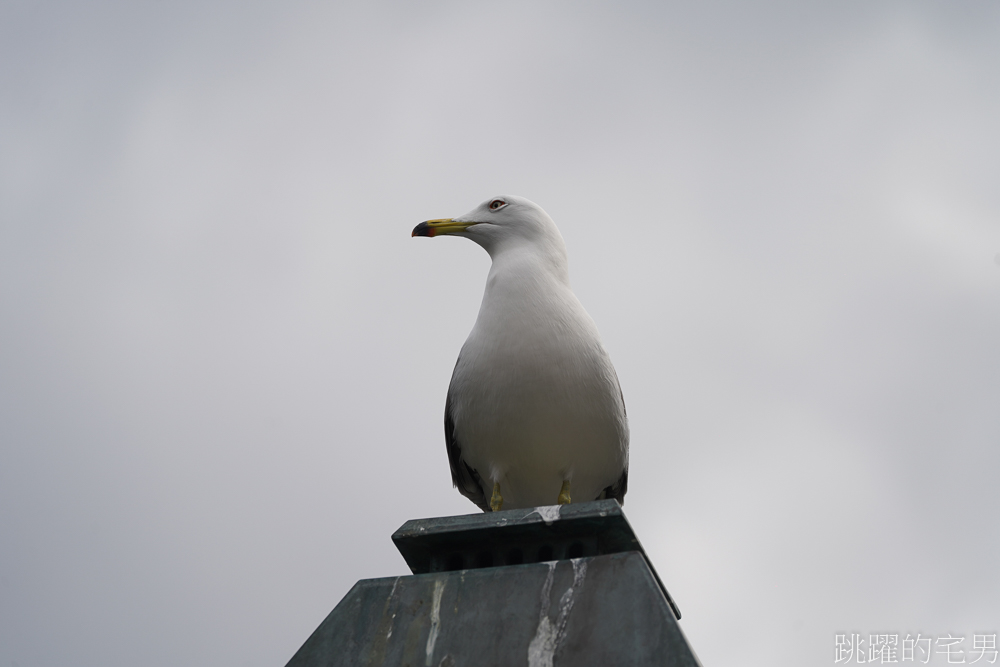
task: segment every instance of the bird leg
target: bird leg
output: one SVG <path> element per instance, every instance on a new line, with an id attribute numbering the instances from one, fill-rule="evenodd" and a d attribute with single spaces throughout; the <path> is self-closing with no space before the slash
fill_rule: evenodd
<path id="1" fill-rule="evenodd" d="M 571 504 L 570 489 L 570 480 L 564 480 L 562 484 L 560 492 L 557 501 L 559 505 Z"/>
<path id="2" fill-rule="evenodd" d="M 500 486 L 499 482 L 495 482 L 492 496 L 490 502 L 491 510 L 495 512 L 502 510 L 503 498 L 500 492 Z"/>

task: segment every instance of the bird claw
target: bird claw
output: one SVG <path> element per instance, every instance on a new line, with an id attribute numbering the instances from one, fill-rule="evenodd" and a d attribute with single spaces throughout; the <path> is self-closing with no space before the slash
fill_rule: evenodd
<path id="1" fill-rule="evenodd" d="M 557 503 L 560 505 L 571 504 L 570 487 L 570 482 L 567 480 L 562 482 L 562 486 L 560 492 L 558 496 Z"/>
<path id="2" fill-rule="evenodd" d="M 491 510 L 495 512 L 502 510 L 503 498 L 500 492 L 500 486 L 498 482 L 495 482 L 492 496 L 490 502 Z"/>

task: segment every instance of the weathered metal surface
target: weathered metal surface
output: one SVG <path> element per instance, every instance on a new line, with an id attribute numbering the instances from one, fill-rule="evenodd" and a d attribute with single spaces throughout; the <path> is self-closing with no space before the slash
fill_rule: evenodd
<path id="1" fill-rule="evenodd" d="M 676 617 L 680 620 L 680 612 L 649 560 L 616 499 L 583 503 L 408 521 L 391 537 L 414 574 L 523 564 L 636 551 L 642 554 Z"/>
<path id="2" fill-rule="evenodd" d="M 642 553 L 628 552 L 530 564 L 443 572 L 359 581 L 288 663 L 288 667 L 383 665 L 418 667 L 480 667 L 633 666 L 700 667 Z"/>

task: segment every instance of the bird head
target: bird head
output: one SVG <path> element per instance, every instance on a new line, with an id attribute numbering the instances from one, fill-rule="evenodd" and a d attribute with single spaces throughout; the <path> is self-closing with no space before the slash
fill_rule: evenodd
<path id="1" fill-rule="evenodd" d="M 547 252 L 566 253 L 563 240 L 554 222 L 542 208 L 525 198 L 511 195 L 499 195 L 485 201 L 470 212 L 456 218 L 433 219 L 422 222 L 413 229 L 411 236 L 429 236 L 450 235 L 463 236 L 476 242 L 495 258 L 498 253 L 514 247 L 535 247 Z"/>

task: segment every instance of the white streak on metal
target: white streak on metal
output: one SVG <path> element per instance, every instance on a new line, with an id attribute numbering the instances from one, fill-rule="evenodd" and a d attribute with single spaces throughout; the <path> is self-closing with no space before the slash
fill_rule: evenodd
<path id="1" fill-rule="evenodd" d="M 549 569 L 541 591 L 541 605 L 539 623 L 534 637 L 528 646 L 528 667 L 552 667 L 552 662 L 555 646 L 555 636 L 554 629 L 548 615 L 550 604 L 551 590 L 554 578 L 554 573 L 557 563 L 554 561 L 547 563 Z"/>
<path id="2" fill-rule="evenodd" d="M 558 615 L 554 624 L 549 617 L 550 600 L 556 562 L 549 562 L 549 571 L 542 589 L 540 618 L 536 633 L 528 647 L 528 667 L 552 667 L 555 652 L 564 637 L 569 615 L 573 606 L 576 592 L 581 588 L 586 574 L 587 563 L 582 559 L 572 559 L 573 575 L 573 582 L 560 598 Z"/>
<path id="3" fill-rule="evenodd" d="M 433 594 L 431 617 L 431 625 L 428 636 L 426 647 L 426 653 L 425 666 L 430 667 L 432 664 L 434 649 L 440 626 L 440 613 L 441 601 L 446 582 L 444 579 L 437 579 L 435 583 Z"/>
<path id="4" fill-rule="evenodd" d="M 386 603 L 391 603 L 396 591 L 399 582 L 402 577 L 396 577 L 391 591 L 388 599 Z M 386 637 L 386 644 L 391 637 L 393 629 L 392 624 L 396 616 L 396 612 L 393 612 L 390 619 L 390 623 L 388 631 Z"/>
<path id="5" fill-rule="evenodd" d="M 576 591 L 581 587 L 586 574 L 587 564 L 582 558 L 571 559 L 574 573 L 573 581 L 569 589 L 566 590 L 560 600 L 560 609 L 557 624 L 557 643 L 564 636 L 569 614 L 574 603 Z"/>
<path id="6" fill-rule="evenodd" d="M 530 512 L 525 518 L 537 513 L 542 519 L 546 525 L 550 525 L 554 522 L 560 519 L 561 505 L 555 505 L 553 506 L 544 506 L 535 508 L 534 511 Z"/>

